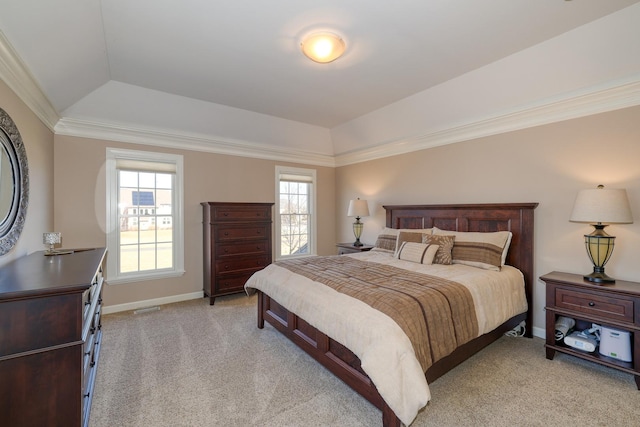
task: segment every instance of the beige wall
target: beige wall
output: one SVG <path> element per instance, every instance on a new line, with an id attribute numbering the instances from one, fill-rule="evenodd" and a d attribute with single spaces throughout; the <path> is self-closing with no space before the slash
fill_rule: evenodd
<path id="1" fill-rule="evenodd" d="M 29 172 L 29 199 L 23 231 L 14 248 L 8 253 L 0 257 L 0 266 L 27 254 L 46 249 L 42 242 L 42 232 L 51 231 L 53 224 L 53 134 L 24 103 L 15 94 L 4 82 L 0 79 L 0 107 L 6 111 L 15 123 L 21 135 L 25 147 Z"/>
<path id="2" fill-rule="evenodd" d="M 535 277 L 554 270 L 588 274 L 592 269 L 583 245 L 583 234 L 591 233 L 592 227 L 568 221 L 578 189 L 592 188 L 601 183 L 612 188 L 627 188 L 635 224 L 609 226 L 608 232 L 617 237 L 615 250 L 606 270 L 612 277 L 640 281 L 640 147 L 640 106 L 622 110 L 425 150 L 418 152 L 337 168 L 336 173 L 337 240 L 352 240 L 351 219 L 346 217 L 349 199 L 359 197 L 368 199 L 372 216 L 365 218 L 364 242 L 373 243 L 385 220 L 383 204 L 526 202 L 540 202 L 535 214 Z M 544 284 L 537 280 L 534 299 L 535 316 L 534 326 L 543 328 Z"/>
<path id="3" fill-rule="evenodd" d="M 108 285 L 104 292 L 105 305 L 109 306 L 187 294 L 202 291 L 202 214 L 200 201 L 275 202 L 275 167 L 279 162 L 183 150 L 157 149 L 147 146 L 55 135 L 55 229 L 63 233 L 64 247 L 106 246 L 105 226 L 106 214 L 105 175 L 104 166 L 107 147 L 174 153 L 184 155 L 185 209 L 185 275 L 177 278 L 113 285 Z M 318 185 L 318 252 L 323 255 L 335 252 L 335 172 L 334 168 L 294 165 L 316 169 Z"/>

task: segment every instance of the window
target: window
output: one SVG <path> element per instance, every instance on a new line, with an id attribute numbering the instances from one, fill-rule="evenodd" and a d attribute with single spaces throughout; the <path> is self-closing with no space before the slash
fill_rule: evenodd
<path id="1" fill-rule="evenodd" d="M 182 214 L 183 210 L 183 156 L 149 152 L 107 148 L 106 174 L 107 182 L 107 244 L 109 252 L 107 259 L 107 271 L 110 283 L 122 283 L 164 277 L 173 277 L 184 274 L 183 234 Z"/>
<path id="2" fill-rule="evenodd" d="M 277 259 L 312 255 L 316 255 L 316 222 L 315 193 L 316 171 L 311 169 L 291 168 L 276 166 L 276 255 Z"/>

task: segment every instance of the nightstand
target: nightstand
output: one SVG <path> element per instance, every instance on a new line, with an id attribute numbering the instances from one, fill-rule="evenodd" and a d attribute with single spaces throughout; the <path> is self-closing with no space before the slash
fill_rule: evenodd
<path id="1" fill-rule="evenodd" d="M 341 255 L 353 253 L 363 252 L 371 250 L 374 246 L 365 244 L 362 246 L 356 247 L 358 246 L 353 246 L 353 243 L 338 243 L 337 245 L 338 251 L 338 255 Z"/>
<path id="2" fill-rule="evenodd" d="M 640 390 L 640 283 L 618 280 L 614 284 L 600 285 L 584 280 L 582 275 L 558 272 L 552 272 L 539 278 L 546 283 L 546 356 L 550 361 L 558 351 L 629 373 L 633 375 L 638 389 Z M 592 323 L 606 326 L 631 333 L 632 362 L 627 362 L 602 355 L 597 351 L 590 353 L 566 346 L 563 342 L 555 340 L 555 323 L 558 316 L 572 317 L 576 321 L 575 330 L 589 329 Z"/>

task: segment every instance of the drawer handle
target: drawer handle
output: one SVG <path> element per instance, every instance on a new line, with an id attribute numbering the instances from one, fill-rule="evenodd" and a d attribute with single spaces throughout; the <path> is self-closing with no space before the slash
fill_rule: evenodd
<path id="1" fill-rule="evenodd" d="M 227 265 L 225 265 L 225 270 L 228 270 L 229 268 L 229 266 Z"/>
<path id="2" fill-rule="evenodd" d="M 225 249 L 224 252 L 227 253 L 229 252 L 228 249 Z"/>
<path id="3" fill-rule="evenodd" d="M 92 352 L 88 351 L 83 354 L 86 356 L 87 356 L 91 354 L 91 353 Z"/>
<path id="4" fill-rule="evenodd" d="M 224 236 L 228 236 L 228 232 L 224 232 Z"/>
<path id="5" fill-rule="evenodd" d="M 260 229 L 259 231 L 258 229 L 257 234 L 260 235 L 261 233 Z"/>
<path id="6" fill-rule="evenodd" d="M 594 307 L 595 305 L 595 303 L 594 302 L 590 302 L 587 304 L 591 307 Z"/>
<path id="7" fill-rule="evenodd" d="M 228 217 L 229 214 L 226 212 L 223 214 L 225 217 Z"/>
<path id="8" fill-rule="evenodd" d="M 86 306 L 86 305 L 90 305 L 91 303 L 91 301 L 87 301 L 83 304 Z"/>
<path id="9" fill-rule="evenodd" d="M 84 398 L 88 398 L 90 395 L 90 393 L 86 393 L 85 395 L 84 393 Z"/>

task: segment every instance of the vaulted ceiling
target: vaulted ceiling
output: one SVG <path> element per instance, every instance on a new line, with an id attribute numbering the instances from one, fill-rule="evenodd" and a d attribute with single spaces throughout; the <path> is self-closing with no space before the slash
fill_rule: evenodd
<path id="1" fill-rule="evenodd" d="M 260 141 L 260 135 L 229 130 L 220 123 L 219 132 L 202 124 L 220 112 L 238 119 L 237 128 L 272 119 L 271 124 L 319 133 L 331 144 L 330 131 L 375 111 L 479 69 L 639 2 L 635 0 L 413 0 L 388 1 L 378 0 L 326 0 L 319 2 L 292 0 L 265 1 L 257 0 L 56 0 L 1 0 L 0 30 L 60 118 L 75 118 L 100 123 L 118 123 L 193 132 L 223 139 L 277 145 L 277 139 Z M 347 45 L 346 55 L 327 65 L 312 62 L 300 53 L 300 41 L 305 35 L 318 30 L 329 30 L 342 36 Z M 127 103 L 150 113 L 123 113 Z M 159 126 L 150 116 L 168 112 Z M 325 153 L 339 153 L 352 147 L 330 147 Z"/>

